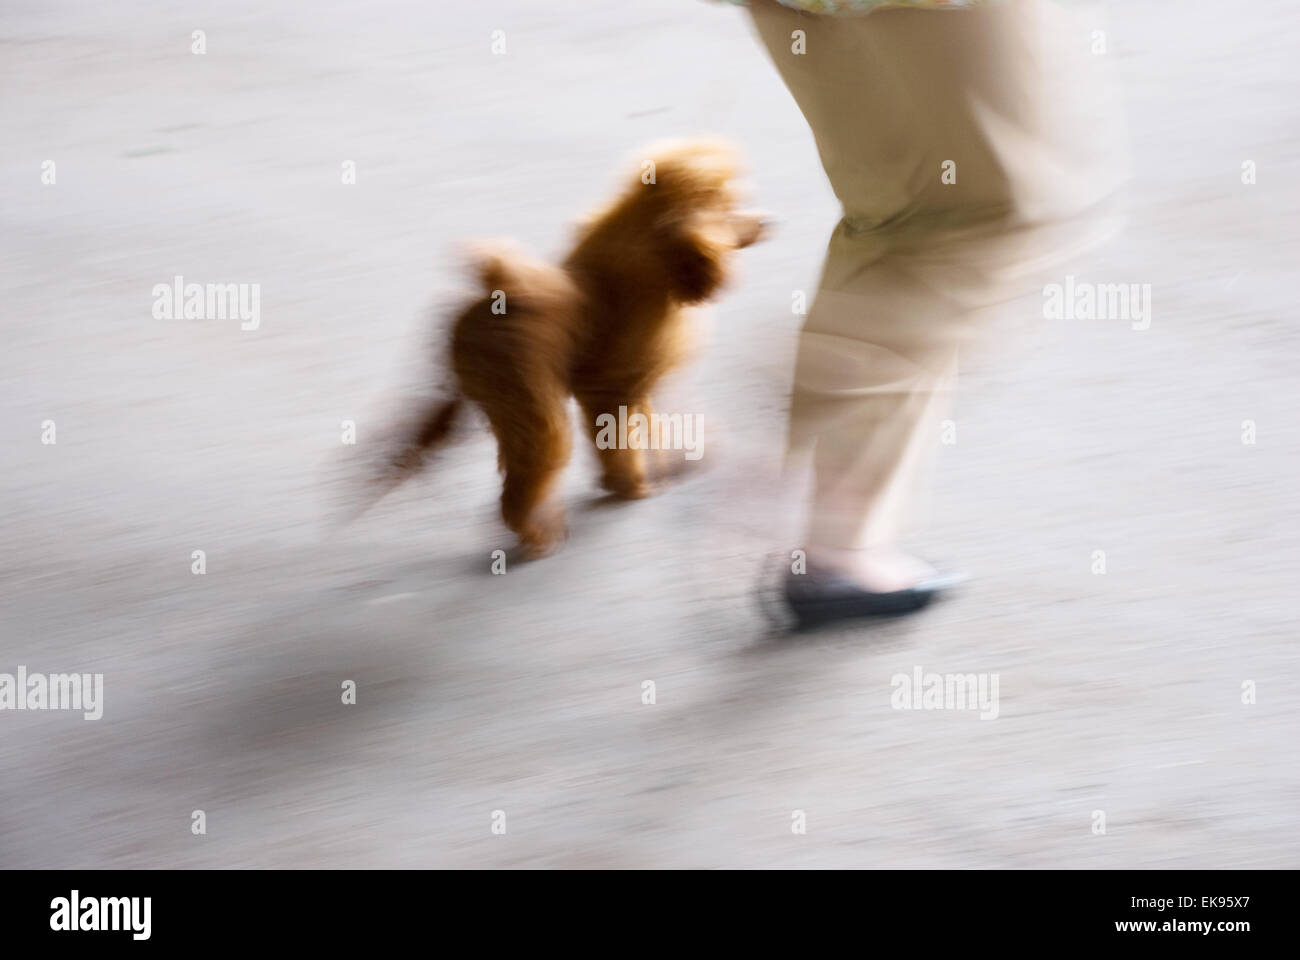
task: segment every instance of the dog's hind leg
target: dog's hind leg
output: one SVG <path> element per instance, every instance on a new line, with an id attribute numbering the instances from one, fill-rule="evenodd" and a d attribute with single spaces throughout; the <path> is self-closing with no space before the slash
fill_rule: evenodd
<path id="1" fill-rule="evenodd" d="M 530 425 L 512 424 L 513 436 L 504 436 L 497 430 L 501 450 L 499 460 L 504 476 L 501 506 L 504 523 L 517 535 L 526 557 L 531 560 L 553 552 L 563 543 L 566 533 L 563 508 L 551 498 L 558 480 L 571 452 L 571 439 L 565 410 L 561 407 L 553 415 L 539 419 Z"/>

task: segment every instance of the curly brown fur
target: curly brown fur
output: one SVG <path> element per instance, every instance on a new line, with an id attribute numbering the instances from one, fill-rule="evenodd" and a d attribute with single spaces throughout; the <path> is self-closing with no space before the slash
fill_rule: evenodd
<path id="1" fill-rule="evenodd" d="M 486 414 L 499 445 L 499 469 L 504 474 L 501 515 L 530 557 L 552 551 L 564 538 L 563 514 L 550 497 L 573 448 L 567 403 L 574 396 L 593 443 L 598 416 L 620 409 L 650 415 L 650 394 L 657 381 L 684 359 L 690 342 L 687 306 L 712 298 L 727 280 L 733 252 L 762 238 L 766 223 L 756 214 L 740 212 L 733 182 L 739 166 L 731 148 L 712 141 L 691 141 L 654 148 L 643 155 L 654 160 L 653 183 L 642 168 L 614 201 L 586 221 L 571 252 L 559 266 L 538 261 L 505 244 L 480 246 L 476 259 L 483 295 L 459 314 L 451 327 L 450 360 L 459 395 L 477 404 Z M 649 494 L 643 451 L 632 449 L 598 449 L 603 487 L 618 497 L 635 498 Z M 421 417 L 396 465 L 403 472 L 414 468 L 419 452 L 440 440 L 448 430 L 459 399 L 433 403 Z"/>

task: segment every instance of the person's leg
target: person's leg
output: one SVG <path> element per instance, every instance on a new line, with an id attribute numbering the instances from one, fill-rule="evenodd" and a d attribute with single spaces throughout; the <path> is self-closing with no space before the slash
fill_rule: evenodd
<path id="1" fill-rule="evenodd" d="M 1019 0 L 963 12 L 887 10 L 856 18 L 801 15 L 771 2 L 757 1 L 751 11 L 761 37 L 813 131 L 825 170 L 846 212 L 832 239 L 818 294 L 800 337 L 790 425 L 790 450 L 813 449 L 815 483 L 807 539 L 809 559 L 874 592 L 897 590 L 925 577 L 929 569 L 900 551 L 898 541 L 918 470 L 937 445 L 960 344 L 980 336 L 985 307 L 1020 289 L 1014 278 L 1020 266 L 1062 240 L 1054 233 L 1046 244 L 1042 224 L 1068 221 L 1113 190 L 1114 177 L 1086 176 L 1082 185 L 1070 181 L 1090 169 L 1086 153 L 1102 146 L 1089 141 L 1062 163 L 1076 130 L 1052 116 L 1051 109 L 1072 104 L 1069 87 L 1050 75 L 1078 63 L 1079 53 L 1053 52 L 1052 15 L 1036 0 Z"/>
<path id="2" fill-rule="evenodd" d="M 920 473 L 937 447 L 956 372 L 956 347 L 950 338 L 935 335 L 957 307 L 911 276 L 902 260 L 888 256 L 862 269 L 855 250 L 833 241 L 823 282 L 801 335 L 795 369 L 789 433 L 792 460 L 810 450 L 813 463 L 812 501 L 804 545 L 813 564 L 855 579 L 869 590 L 884 591 L 906 588 L 933 571 L 901 551 L 899 545 Z M 840 277 L 839 264 L 851 264 L 857 271 Z"/>

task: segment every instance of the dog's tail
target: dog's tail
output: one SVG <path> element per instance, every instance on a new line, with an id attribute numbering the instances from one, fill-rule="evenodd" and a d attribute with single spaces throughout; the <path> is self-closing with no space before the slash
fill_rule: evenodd
<path id="1" fill-rule="evenodd" d="M 465 245 L 464 250 L 471 271 L 477 278 L 482 295 L 488 299 L 509 295 L 509 311 L 545 312 L 570 308 L 578 295 L 572 278 L 560 267 L 530 255 L 511 239 L 478 240 Z M 497 314 L 496 304 L 492 304 L 492 316 Z"/>
<path id="2" fill-rule="evenodd" d="M 426 454 L 444 441 L 450 434 L 464 402 L 459 394 L 449 397 L 429 398 L 420 404 L 415 414 L 396 430 L 389 443 L 389 453 L 374 464 L 363 487 L 337 517 L 340 525 L 354 521 L 390 493 L 420 471 L 424 466 Z"/>
<path id="3" fill-rule="evenodd" d="M 459 394 L 449 398 L 430 398 L 419 407 L 416 413 L 399 432 L 382 474 L 381 481 L 383 485 L 380 496 L 387 494 L 422 469 L 426 453 L 440 444 L 450 433 L 463 402 Z"/>
<path id="4" fill-rule="evenodd" d="M 405 435 L 404 441 L 395 452 L 391 462 L 402 473 L 401 480 L 405 479 L 422 467 L 425 454 L 446 439 L 454 424 L 463 402 L 462 398 L 458 395 L 447 399 L 431 399 L 424 404 Z"/>

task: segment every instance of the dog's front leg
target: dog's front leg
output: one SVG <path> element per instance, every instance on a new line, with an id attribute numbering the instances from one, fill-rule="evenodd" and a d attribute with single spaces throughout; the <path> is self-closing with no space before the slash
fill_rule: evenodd
<path id="1" fill-rule="evenodd" d="M 649 445 L 649 407 L 648 402 L 615 397 L 611 394 L 580 396 L 579 401 L 591 435 L 602 471 L 601 487 L 623 500 L 644 498 L 652 492 L 646 478 L 645 451 Z"/>

